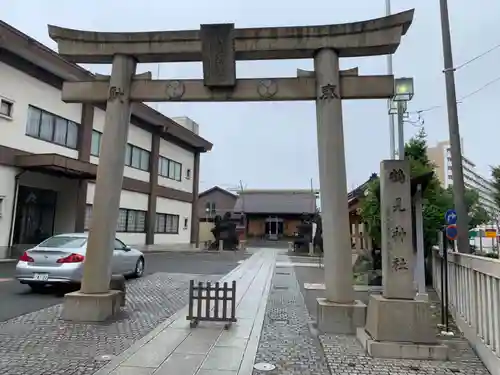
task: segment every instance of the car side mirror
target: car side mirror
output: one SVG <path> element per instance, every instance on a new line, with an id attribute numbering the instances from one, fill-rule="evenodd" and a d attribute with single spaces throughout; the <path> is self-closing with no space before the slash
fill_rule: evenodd
<path id="1" fill-rule="evenodd" d="M 123 248 L 124 251 L 129 251 L 132 249 L 128 246 L 126 244 Z"/>

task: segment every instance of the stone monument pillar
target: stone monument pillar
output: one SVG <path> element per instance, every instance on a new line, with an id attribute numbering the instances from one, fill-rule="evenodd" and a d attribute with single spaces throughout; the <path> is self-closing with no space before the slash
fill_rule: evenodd
<path id="1" fill-rule="evenodd" d="M 321 49 L 316 54 L 314 60 L 316 79 L 317 97 L 316 101 L 318 154 L 321 198 L 325 279 L 325 298 L 318 298 L 318 326 L 323 332 L 340 333 L 354 333 L 356 327 L 364 325 L 365 311 L 365 305 L 358 301 L 354 301 L 351 243 L 349 220 L 343 127 L 342 118 L 342 105 L 340 95 L 339 57 L 333 49 Z"/>
<path id="2" fill-rule="evenodd" d="M 381 162 L 380 205 L 381 219 L 383 291 L 382 295 L 371 295 L 368 306 L 365 329 L 358 329 L 358 337 L 370 355 L 376 357 L 426 359 L 447 359 L 447 348 L 437 343 L 435 328 L 432 323 L 430 305 L 425 301 L 419 301 L 415 299 L 414 280 L 413 269 L 414 259 L 412 239 L 411 183 L 410 170 L 410 165 L 408 160 L 387 160 Z"/>
<path id="3" fill-rule="evenodd" d="M 413 269 L 414 259 L 412 237 L 412 222 L 411 181 L 408 161 L 401 162 L 392 160 L 382 161 L 381 169 L 380 198 L 382 251 L 383 294 L 384 298 L 405 299 L 413 299 L 415 295 L 413 285 Z"/>
<path id="4" fill-rule="evenodd" d="M 101 146 L 100 159 L 95 189 L 92 219 L 85 260 L 81 290 L 77 292 L 66 294 L 62 316 L 66 319 L 77 321 L 101 321 L 114 314 L 119 307 L 118 299 L 120 294 L 116 291 L 109 291 L 109 285 L 111 274 L 111 265 L 121 192 L 124 169 L 125 151 L 127 142 L 130 117 L 130 94 L 131 84 L 136 68 L 136 61 L 131 57 L 117 54 L 113 59 L 112 72 L 110 80 L 103 137 Z"/>

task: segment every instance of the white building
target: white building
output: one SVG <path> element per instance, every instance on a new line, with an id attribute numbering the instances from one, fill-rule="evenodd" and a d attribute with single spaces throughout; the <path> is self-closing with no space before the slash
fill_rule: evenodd
<path id="1" fill-rule="evenodd" d="M 0 135 L 0 258 L 7 256 L 10 249 L 20 250 L 46 236 L 58 233 L 87 230 L 91 216 L 101 137 L 104 125 L 105 111 L 101 108 L 86 104 L 67 104 L 61 101 L 62 82 L 66 80 L 92 80 L 92 74 L 76 65 L 66 61 L 53 51 L 0 20 Z M 194 220 L 198 195 L 200 153 L 210 150 L 213 145 L 192 131 L 145 105 L 137 103 L 133 105 L 128 140 L 117 230 L 117 237 L 128 244 L 138 246 L 152 245 L 177 246 L 197 242 L 199 220 Z"/>
<path id="2" fill-rule="evenodd" d="M 486 178 L 480 175 L 476 170 L 476 166 L 471 160 L 462 155 L 462 160 L 464 179 L 464 184 L 466 188 L 475 189 L 479 194 L 479 203 L 488 211 L 496 217 L 498 216 L 499 212 L 498 208 L 495 203 L 493 196 L 495 190 L 491 182 Z M 428 147 L 428 154 L 429 158 L 436 166 L 436 173 L 438 177 L 443 184 L 445 188 L 453 184 L 452 166 L 450 146 L 448 141 L 443 141 L 438 143 L 435 147 Z"/>

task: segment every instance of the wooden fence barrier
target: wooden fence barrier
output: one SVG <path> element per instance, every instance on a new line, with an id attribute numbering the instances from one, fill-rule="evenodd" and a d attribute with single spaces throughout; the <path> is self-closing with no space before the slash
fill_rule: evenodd
<path id="1" fill-rule="evenodd" d="M 225 329 L 229 329 L 232 323 L 237 321 L 236 316 L 236 281 L 232 281 L 232 286 L 228 288 L 228 283 L 224 282 L 222 288 L 217 281 L 214 286 L 211 282 L 199 282 L 195 285 L 194 280 L 190 280 L 189 295 L 189 310 L 187 320 L 190 320 L 190 327 L 195 328 L 200 321 L 226 322 Z M 222 309 L 220 305 L 222 302 Z"/>

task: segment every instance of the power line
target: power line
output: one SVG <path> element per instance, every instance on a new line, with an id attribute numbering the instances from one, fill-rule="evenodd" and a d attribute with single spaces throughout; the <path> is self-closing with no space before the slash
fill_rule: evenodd
<path id="1" fill-rule="evenodd" d="M 494 79 L 488 82 L 484 85 L 482 86 L 478 89 L 468 94 L 463 97 L 458 101 L 459 103 L 467 98 L 468 98 L 480 92 L 489 86 L 499 81 L 500 81 L 500 76 L 499 76 Z"/>
<path id="2" fill-rule="evenodd" d="M 485 89 L 494 84 L 500 81 L 500 76 L 497 77 L 489 81 L 482 86 L 475 90 L 463 96 L 458 100 L 457 99 L 457 104 L 463 104 L 463 101 L 481 92 Z M 440 109 L 444 107 L 444 105 L 433 105 L 435 106 L 428 107 L 424 109 L 410 112 L 408 113 L 415 113 L 420 114 L 433 111 L 437 109 Z"/>
<path id="3" fill-rule="evenodd" d="M 480 59 L 494 51 L 500 47 L 500 43 L 479 54 L 459 65 L 453 68 L 454 71 L 457 71 Z M 488 82 L 484 85 L 478 89 L 464 96 L 457 101 L 457 104 L 462 104 L 461 102 L 470 97 L 480 92 L 489 86 L 499 81 L 500 81 L 500 76 Z M 421 110 L 415 111 L 411 111 L 410 113 L 421 113 L 433 111 L 433 110 L 443 108 L 443 105 L 435 105 Z"/>
<path id="4" fill-rule="evenodd" d="M 500 44 L 498 44 L 493 47 L 482 53 L 461 64 L 456 67 L 452 68 L 456 71 L 481 58 L 487 55 L 497 49 L 500 48 Z"/>

